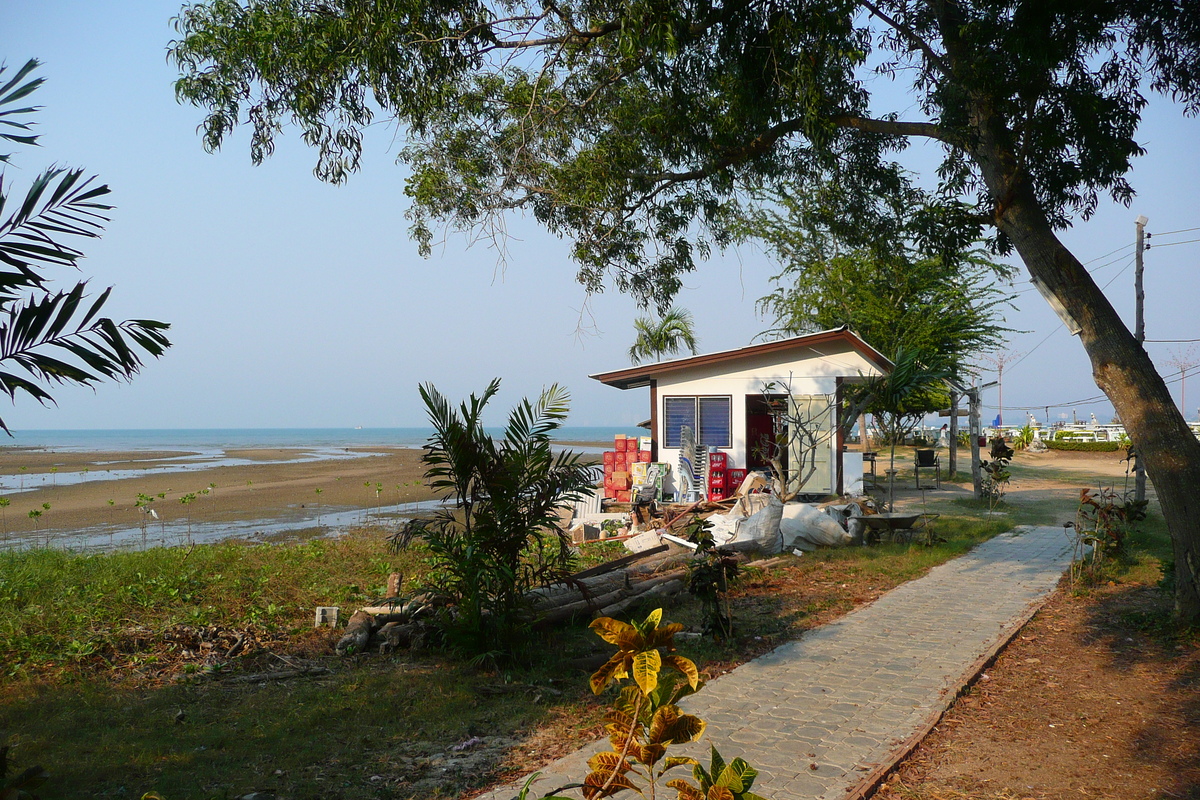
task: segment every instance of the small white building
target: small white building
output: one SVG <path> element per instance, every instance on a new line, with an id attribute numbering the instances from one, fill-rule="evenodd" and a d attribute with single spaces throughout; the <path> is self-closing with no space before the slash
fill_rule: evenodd
<path id="1" fill-rule="evenodd" d="M 793 465 L 803 464 L 808 478 L 798 489 L 807 494 L 841 493 L 862 480 L 862 453 L 845 453 L 842 431 L 846 429 L 842 396 L 843 387 L 891 372 L 893 363 L 851 331 L 845 327 L 731 350 L 654 363 L 589 376 L 605 384 L 622 389 L 649 387 L 652 460 L 678 465 L 684 425 L 691 429 L 700 448 L 727 452 L 729 467 L 759 470 L 770 466 L 766 457 L 770 442 L 776 440 L 775 423 L 784 405 L 791 420 L 805 420 L 809 445 L 804 453 L 795 430 L 788 437 L 789 482 L 797 479 Z"/>

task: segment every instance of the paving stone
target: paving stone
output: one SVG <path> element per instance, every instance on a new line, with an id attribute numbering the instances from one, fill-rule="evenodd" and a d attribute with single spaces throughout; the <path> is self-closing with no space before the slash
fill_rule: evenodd
<path id="1" fill-rule="evenodd" d="M 685 699 L 680 705 L 710 723 L 703 741 L 670 750 L 675 755 L 689 755 L 707 764 L 710 741 L 727 760 L 740 756 L 762 771 L 753 791 L 772 800 L 838 800 L 871 769 L 889 759 L 895 748 L 943 710 L 951 700 L 946 689 L 961 679 L 983 653 L 1011 631 L 1027 609 L 1050 593 L 1069 564 L 1070 546 L 1059 528 L 1042 527 L 996 537 L 959 558 L 933 569 L 924 578 L 904 584 L 865 606 L 713 681 L 699 694 Z M 586 757 L 606 747 L 599 742 L 548 766 L 537 786 L 546 790 L 586 775 Z M 482 796 L 488 800 L 510 800 L 520 789 L 519 783 Z"/>

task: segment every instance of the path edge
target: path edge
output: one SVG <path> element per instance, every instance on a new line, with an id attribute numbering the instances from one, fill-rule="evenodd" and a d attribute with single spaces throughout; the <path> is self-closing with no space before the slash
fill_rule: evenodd
<path id="1" fill-rule="evenodd" d="M 890 753 L 888 757 L 845 793 L 846 800 L 866 800 L 874 794 L 901 762 L 908 758 L 943 719 L 955 702 L 976 682 L 983 671 L 991 665 L 1024 628 L 1045 606 L 1049 601 L 1061 592 L 1061 586 L 1056 585 L 1054 590 L 1035 601 L 1018 617 L 1015 624 L 1005 633 L 967 669 L 944 695 L 942 704 L 929 715 L 922 726 Z"/>

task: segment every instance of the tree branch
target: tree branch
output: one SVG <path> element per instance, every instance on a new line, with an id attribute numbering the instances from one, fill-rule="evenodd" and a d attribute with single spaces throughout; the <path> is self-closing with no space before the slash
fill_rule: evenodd
<path id="1" fill-rule="evenodd" d="M 911 27 L 904 25 L 887 15 L 873 3 L 868 0 L 860 0 L 861 4 L 871 13 L 897 32 L 923 53 L 927 59 L 935 65 L 943 75 L 948 75 L 950 71 L 949 65 L 940 54 L 933 50 L 932 46 L 916 33 Z"/>
<path id="2" fill-rule="evenodd" d="M 829 120 L 837 127 L 895 136 L 915 136 L 933 139 L 954 145 L 958 144 L 950 132 L 934 123 L 887 120 L 882 120 L 850 115 L 838 115 Z"/>

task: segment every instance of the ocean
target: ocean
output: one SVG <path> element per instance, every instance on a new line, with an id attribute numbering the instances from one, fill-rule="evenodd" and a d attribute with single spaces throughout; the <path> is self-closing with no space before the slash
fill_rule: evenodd
<path id="1" fill-rule="evenodd" d="M 407 428 L 324 428 L 105 429 L 83 430 L 14 430 L 12 439 L 0 436 L 0 448 L 5 446 L 79 452 L 192 450 L 210 453 L 230 450 L 272 448 L 296 448 L 326 450 L 334 448 L 384 446 L 420 448 L 433 432 L 428 426 Z M 601 447 L 619 434 L 634 435 L 645 434 L 645 430 L 634 427 L 586 426 L 568 426 L 560 429 L 554 437 L 560 441 L 586 443 Z M 502 428 L 488 428 L 492 436 L 501 436 Z"/>

